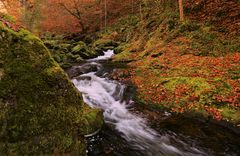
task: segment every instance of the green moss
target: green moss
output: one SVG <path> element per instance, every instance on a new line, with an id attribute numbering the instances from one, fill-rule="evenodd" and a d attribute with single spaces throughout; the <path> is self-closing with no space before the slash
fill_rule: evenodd
<path id="1" fill-rule="evenodd" d="M 118 43 L 110 39 L 100 39 L 96 40 L 93 44 L 93 46 L 96 48 L 103 49 L 105 47 L 117 47 L 118 45 Z"/>
<path id="2" fill-rule="evenodd" d="M 218 33 L 214 31 L 213 32 L 214 27 L 209 27 L 204 26 L 206 27 L 202 27 L 198 30 L 193 31 L 185 35 L 190 39 L 190 47 L 196 52 L 193 54 L 200 56 L 223 56 L 231 52 L 239 52 L 240 50 L 240 45 L 238 41 L 237 37 L 229 39 L 228 39 L 224 37 Z"/>
<path id="3" fill-rule="evenodd" d="M 121 44 L 115 48 L 114 49 L 114 53 L 117 54 L 121 53 L 122 52 L 127 48 L 127 44 Z"/>
<path id="4" fill-rule="evenodd" d="M 59 63 L 63 61 L 62 60 L 60 56 L 59 55 L 55 55 L 54 57 L 53 55 L 54 60 Z"/>
<path id="5" fill-rule="evenodd" d="M 56 38 L 51 37 L 50 39 L 48 36 L 44 42 L 45 46 L 46 46 L 49 48 L 54 60 L 58 62 L 62 68 L 68 68 L 72 66 L 73 64 L 82 62 L 84 57 L 84 59 L 92 58 L 98 55 L 97 54 L 97 53 L 92 50 L 83 42 L 81 41 L 77 42 L 71 41 L 67 41 L 60 38 L 59 40 Z"/>
<path id="6" fill-rule="evenodd" d="M 64 49 L 62 50 L 67 51 L 71 49 L 72 45 L 67 43 L 61 43 L 63 44 L 59 44 L 60 49 Z"/>
<path id="7" fill-rule="evenodd" d="M 60 66 L 64 69 L 66 69 L 72 67 L 72 64 L 70 63 L 65 62 L 64 64 L 63 62 Z"/>
<path id="8" fill-rule="evenodd" d="M 0 80 L 3 78 L 4 74 L 4 70 L 0 68 Z"/>
<path id="9" fill-rule="evenodd" d="M 181 84 L 185 84 L 192 88 L 194 88 L 194 91 L 196 95 L 200 95 L 203 92 L 207 90 L 209 90 L 213 88 L 206 80 L 206 79 L 198 77 L 194 78 L 190 77 L 168 77 L 166 78 L 160 78 L 160 81 L 164 86 L 167 90 L 173 91 L 177 85 Z"/>
<path id="10" fill-rule="evenodd" d="M 113 60 L 116 61 L 131 61 L 132 60 L 130 56 L 131 56 L 131 53 L 127 50 L 125 50 L 125 51 L 118 54 L 114 56 L 113 55 Z"/>
<path id="11" fill-rule="evenodd" d="M 77 54 L 81 56 L 81 57 L 86 59 L 88 58 L 92 58 L 98 55 L 96 52 L 91 50 L 84 42 L 80 41 L 79 42 L 75 44 L 77 45 L 72 48 L 72 52 L 73 54 Z"/>
<path id="12" fill-rule="evenodd" d="M 84 108 L 84 112 L 83 117 L 81 123 L 85 123 L 87 125 L 84 127 L 82 127 L 83 132 L 85 135 L 90 134 L 100 129 L 103 123 L 103 120 L 102 111 L 98 109 L 92 110 L 94 109 L 90 109 L 90 107 L 86 106 Z"/>
<path id="13" fill-rule="evenodd" d="M 42 155 L 51 154 L 60 155 L 66 153 L 77 153 L 84 156 L 85 150 L 83 135 L 100 127 L 102 123 L 102 118 L 96 115 L 100 111 L 88 109 L 90 110 L 83 109 L 84 105 L 80 94 L 67 77 L 64 72 L 60 67 L 53 59 L 41 40 L 22 28 L 21 32 L 15 32 L 3 26 L 0 26 L 0 67 L 1 71 L 0 92 L 0 152 L 4 155 Z"/>
<path id="14" fill-rule="evenodd" d="M 232 68 L 228 70 L 228 74 L 232 80 L 233 79 L 236 80 L 240 78 L 240 67 L 235 66 L 233 67 Z"/>
<path id="15" fill-rule="evenodd" d="M 83 61 L 83 58 L 79 55 L 75 55 L 75 62 L 79 63 Z"/>
<path id="16" fill-rule="evenodd" d="M 73 47 L 72 52 L 75 53 L 82 52 L 86 52 L 88 48 L 86 44 L 84 42 L 80 41 L 80 43 L 79 41 L 75 47 Z"/>
<path id="17" fill-rule="evenodd" d="M 188 31 L 190 32 L 193 31 L 198 30 L 200 27 L 201 26 L 196 23 L 192 21 L 187 21 L 189 20 L 185 21 L 180 25 L 179 30 L 181 33 Z"/>
<path id="18" fill-rule="evenodd" d="M 233 109 L 235 108 L 225 107 L 221 107 L 222 113 L 222 115 L 224 119 L 230 121 L 231 119 L 231 122 L 236 123 L 240 123 L 240 114 L 239 110 Z"/>
<path id="19" fill-rule="evenodd" d="M 59 49 L 58 44 L 60 43 L 56 40 L 45 40 L 44 42 L 45 46 L 49 48 L 49 49 Z M 57 47 L 58 48 L 56 48 L 56 47 Z"/>
<path id="20" fill-rule="evenodd" d="M 0 17 L 1 17 L 6 20 L 13 23 L 16 23 L 16 19 L 12 16 L 10 16 L 6 14 L 0 12 Z"/>

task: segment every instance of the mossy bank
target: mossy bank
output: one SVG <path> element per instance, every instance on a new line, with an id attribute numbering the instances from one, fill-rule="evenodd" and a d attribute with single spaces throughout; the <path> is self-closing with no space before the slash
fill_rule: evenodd
<path id="1" fill-rule="evenodd" d="M 101 111 L 88 108 L 83 102 L 81 95 L 76 89 L 63 71 L 50 55 L 48 50 L 40 39 L 23 29 L 15 31 L 6 26 L 0 20 L 0 151 L 1 155 L 49 155 L 53 154 L 57 155 L 62 154 L 85 155 L 85 145 L 83 135 L 91 133 L 102 126 L 103 121 Z"/>
<path id="2" fill-rule="evenodd" d="M 114 49 L 118 54 L 113 57 L 113 61 L 128 62 L 129 69 L 115 72 L 115 78 L 129 80 L 137 87 L 136 104 L 142 104 L 149 108 L 163 108 L 178 113 L 191 113 L 218 120 L 225 120 L 240 127 L 240 93 L 239 95 L 240 81 L 239 77 L 240 69 L 240 48 L 238 22 L 240 19 L 238 15 L 240 10 L 238 1 L 231 0 L 227 3 L 220 1 L 221 7 L 215 6 L 215 9 L 209 9 L 205 12 L 199 11 L 198 13 L 208 17 L 207 19 L 202 19 L 203 16 L 196 16 L 194 12 L 188 11 L 200 5 L 189 1 L 184 3 L 184 7 L 186 11 L 184 22 L 179 21 L 178 6 L 171 6 L 173 1 L 159 2 L 167 4 L 156 6 L 153 3 L 144 5 L 142 14 L 136 14 L 123 18 L 113 25 L 98 33 L 101 39 L 109 38 L 121 44 Z M 236 20 L 227 21 L 230 20 L 224 16 L 216 18 L 215 11 L 221 8 L 228 13 L 233 15 Z M 205 7 L 210 8 L 215 1 L 208 0 Z M 218 24 L 220 20 L 222 23 L 221 30 Z M 230 33 L 222 32 L 223 27 Z"/>

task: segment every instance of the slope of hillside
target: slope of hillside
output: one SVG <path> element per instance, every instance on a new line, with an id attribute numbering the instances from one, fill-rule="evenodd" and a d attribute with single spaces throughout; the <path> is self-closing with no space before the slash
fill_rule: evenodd
<path id="1" fill-rule="evenodd" d="M 217 1 L 211 0 L 197 0 L 193 5 L 191 1 L 187 1 L 185 7 L 186 14 L 190 20 L 198 21 L 210 24 L 215 26 L 215 30 L 221 33 L 226 36 L 230 37 L 234 37 L 236 35 L 240 36 L 240 28 L 239 30 L 240 24 L 240 14 L 239 9 L 240 11 L 240 5 L 238 0 L 221 0 Z"/>
<path id="2" fill-rule="evenodd" d="M 217 2 L 210 0 L 205 5 L 200 5 L 203 1 L 195 3 L 189 1 L 185 4 L 186 18 L 184 22 L 179 22 L 178 11 L 171 6 L 159 10 L 152 6 L 143 8 L 144 12 L 142 16 L 138 15 L 125 18 L 105 31 L 99 34 L 99 38 L 110 39 L 117 41 L 121 43 L 115 50 L 117 54 L 114 58 L 115 61 L 125 61 L 129 62 L 129 70 L 117 71 L 115 74 L 122 80 L 129 80 L 138 87 L 138 93 L 136 97 L 138 103 L 150 107 L 167 108 L 173 112 L 181 113 L 190 112 L 208 117 L 212 117 L 218 120 L 227 120 L 239 126 L 240 120 L 240 53 L 239 19 L 240 6 L 238 1 L 221 1 Z M 205 6 L 206 10 L 200 11 Z M 200 10 L 196 10 L 199 6 Z"/>

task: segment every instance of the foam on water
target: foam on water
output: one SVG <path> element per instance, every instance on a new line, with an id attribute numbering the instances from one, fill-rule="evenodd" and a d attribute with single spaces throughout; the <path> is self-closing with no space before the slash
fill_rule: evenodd
<path id="1" fill-rule="evenodd" d="M 90 59 L 87 61 L 94 61 L 105 60 L 110 58 L 114 55 L 114 51 L 112 50 L 106 50 L 108 51 L 104 52 L 104 55 L 96 57 L 96 58 Z"/>

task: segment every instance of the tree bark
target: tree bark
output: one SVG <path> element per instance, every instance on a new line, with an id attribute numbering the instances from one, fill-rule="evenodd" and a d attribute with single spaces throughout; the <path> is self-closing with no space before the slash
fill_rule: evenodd
<path id="1" fill-rule="evenodd" d="M 104 9 L 105 7 L 105 29 L 107 26 L 107 0 L 105 0 Z"/>
<path id="2" fill-rule="evenodd" d="M 130 5 L 132 5 L 131 10 L 132 8 L 132 14 L 134 14 L 134 0 L 132 0 L 132 4 Z"/>
<path id="3" fill-rule="evenodd" d="M 139 9 L 140 13 L 140 19 L 142 20 L 143 19 L 142 8 L 142 3 L 140 3 L 140 9 L 139 7 L 140 11 Z"/>
<path id="4" fill-rule="evenodd" d="M 183 8 L 183 0 L 179 0 L 179 9 L 180 21 L 184 21 L 184 17 Z"/>
<path id="5" fill-rule="evenodd" d="M 87 30 L 85 26 L 82 21 L 82 18 L 81 13 L 78 9 L 77 7 L 77 3 L 74 1 L 75 3 L 75 5 L 72 11 L 70 8 L 69 8 L 63 3 L 59 3 L 59 5 L 63 7 L 67 12 L 77 19 L 81 28 L 83 33 L 85 33 Z"/>

